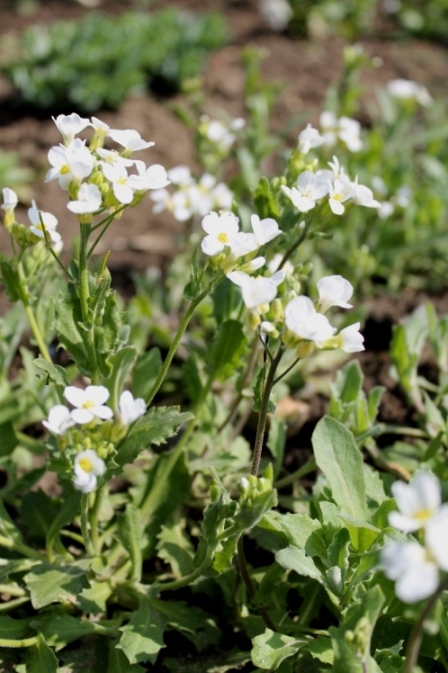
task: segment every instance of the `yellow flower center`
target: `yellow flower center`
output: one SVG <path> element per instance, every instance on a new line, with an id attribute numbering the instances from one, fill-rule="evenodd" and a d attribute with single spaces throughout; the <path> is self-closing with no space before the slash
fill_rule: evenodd
<path id="1" fill-rule="evenodd" d="M 82 408 L 87 409 L 88 409 L 92 408 L 96 406 L 96 404 L 90 400 L 86 400 L 82 405 Z"/>
<path id="2" fill-rule="evenodd" d="M 228 236 L 225 232 L 221 232 L 217 237 L 219 241 L 223 244 L 225 244 L 229 241 Z"/>
<path id="3" fill-rule="evenodd" d="M 60 174 L 63 175 L 70 173 L 70 169 L 67 163 L 60 168 Z"/>
<path id="4" fill-rule="evenodd" d="M 425 522 L 433 516 L 433 511 L 428 508 L 417 511 L 413 516 L 413 518 L 414 518 L 421 522 Z"/>
<path id="5" fill-rule="evenodd" d="M 341 193 L 335 193 L 332 198 L 335 200 L 340 201 L 344 200 L 343 199 L 343 194 Z"/>
<path id="6" fill-rule="evenodd" d="M 78 463 L 84 472 L 88 473 L 92 471 L 93 471 L 93 465 L 91 461 L 87 458 L 81 458 Z"/>

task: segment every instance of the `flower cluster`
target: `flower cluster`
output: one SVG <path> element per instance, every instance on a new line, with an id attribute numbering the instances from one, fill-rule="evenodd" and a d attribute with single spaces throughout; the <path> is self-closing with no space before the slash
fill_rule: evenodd
<path id="1" fill-rule="evenodd" d="M 49 212 L 41 211 L 37 208 L 36 202 L 33 200 L 32 205 L 28 210 L 28 216 L 30 223 L 29 228 L 23 228 L 19 234 L 17 229 L 13 229 L 16 225 L 15 209 L 18 203 L 18 198 L 16 193 L 10 188 L 3 188 L 2 192 L 3 196 L 3 203 L 1 207 L 5 211 L 4 220 L 5 227 L 13 232 L 21 244 L 32 245 L 40 241 L 44 241 L 46 236 L 55 251 L 59 253 L 62 248 L 62 240 L 60 235 L 56 230 L 58 222 L 57 218 Z M 17 226 L 22 227 L 22 225 Z"/>
<path id="2" fill-rule="evenodd" d="M 372 191 L 369 187 L 359 184 L 357 177 L 353 182 L 340 165 L 337 157 L 333 157 L 333 161 L 328 163 L 331 169 L 320 169 L 315 172 L 308 170 L 303 171 L 297 178 L 296 185 L 291 188 L 283 184 L 282 191 L 300 212 L 308 212 L 318 205 L 324 197 L 328 197 L 328 203 L 333 213 L 341 216 L 345 211 L 345 202 L 350 201 L 355 204 L 370 208 L 380 208 L 381 204 L 375 199 Z M 321 143 L 316 130 L 309 126 L 304 130 L 305 136 L 299 136 L 299 146 L 304 151 L 312 147 L 317 147 Z"/>
<path id="3" fill-rule="evenodd" d="M 63 394 L 65 398 L 74 409 L 70 409 L 62 404 L 58 404 L 51 408 L 47 419 L 41 422 L 53 435 L 62 436 L 71 428 L 76 425 L 86 426 L 101 421 L 113 419 L 114 411 L 106 405 L 110 395 L 109 391 L 103 386 L 88 385 L 84 390 L 74 386 L 67 386 L 64 390 Z M 74 462 L 74 484 L 77 489 L 87 493 L 95 489 L 97 484 L 97 477 L 102 475 L 106 469 L 104 461 L 94 449 L 88 448 L 77 453 Z M 141 398 L 135 399 L 130 391 L 124 391 L 120 396 L 118 407 L 119 421 L 125 425 L 129 425 L 142 416 L 146 410 L 145 401 Z"/>
<path id="4" fill-rule="evenodd" d="M 227 123 L 220 120 L 211 119 L 206 115 L 202 115 L 200 118 L 199 131 L 200 135 L 212 146 L 213 146 L 222 157 L 226 156 L 235 142 L 239 131 L 245 127 L 245 120 L 239 117 L 231 120 Z"/>
<path id="5" fill-rule="evenodd" d="M 115 208 L 125 205 L 136 205 L 148 190 L 159 189 L 168 185 L 169 181 L 165 169 L 158 164 L 147 167 L 143 161 L 130 158 L 133 152 L 151 147 L 155 143 L 144 141 L 136 130 L 115 130 L 95 117 L 87 120 L 74 113 L 70 115 L 60 115 L 54 120 L 63 137 L 63 143 L 50 149 L 48 156 L 51 167 L 46 174 L 46 182 L 57 180 L 61 188 L 69 193 L 70 201 L 66 207 L 84 221 L 90 221 L 93 214 L 107 207 Z M 93 128 L 94 133 L 89 145 L 76 136 L 88 127 Z M 107 137 L 121 147 L 120 151 L 113 149 L 104 149 L 104 143 Z M 129 169 L 136 171 L 130 175 Z"/>
<path id="6" fill-rule="evenodd" d="M 389 524 L 404 533 L 412 533 L 422 531 L 424 544 L 422 545 L 414 539 L 404 542 L 393 542 L 384 547 L 381 553 L 381 562 L 387 577 L 396 581 L 395 590 L 397 595 L 403 602 L 412 603 L 428 597 L 438 589 L 440 570 L 448 572 L 448 504 L 441 505 L 441 491 L 439 482 L 433 474 L 428 472 L 420 472 L 414 476 L 409 484 L 397 481 L 391 488 L 399 511 L 389 513 Z"/>
<path id="7" fill-rule="evenodd" d="M 229 209 L 232 204 L 233 194 L 224 183 L 217 182 L 216 178 L 208 173 L 204 173 L 197 182 L 191 174 L 190 169 L 186 166 L 181 165 L 167 171 L 169 180 L 177 189 L 172 194 L 166 189 L 159 189 L 151 193 L 151 198 L 154 203 L 153 212 L 158 213 L 166 210 L 172 213 L 176 220 L 181 222 L 186 221 L 196 215 L 204 216 L 214 210 Z"/>
<path id="8" fill-rule="evenodd" d="M 333 147 L 340 140 L 350 152 L 357 152 L 362 149 L 363 143 L 360 136 L 361 132 L 361 125 L 357 120 L 344 116 L 338 118 L 332 111 L 322 111 L 320 118 L 320 126 L 326 147 Z"/>

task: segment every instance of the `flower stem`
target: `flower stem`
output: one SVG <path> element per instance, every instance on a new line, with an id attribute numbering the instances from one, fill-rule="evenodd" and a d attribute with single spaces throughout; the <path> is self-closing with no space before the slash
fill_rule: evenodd
<path id="1" fill-rule="evenodd" d="M 275 374 L 278 366 L 284 353 L 283 347 L 281 346 L 273 360 L 271 361 L 264 388 L 259 415 L 252 464 L 251 474 L 257 476 L 258 474 L 262 451 L 267 420 L 269 402 L 270 396 L 275 379 Z"/>
<path id="2" fill-rule="evenodd" d="M 95 556 L 95 551 L 93 547 L 92 542 L 90 535 L 89 528 L 89 494 L 82 494 L 81 499 L 81 529 L 84 542 L 86 550 L 89 556 Z"/>
<path id="3" fill-rule="evenodd" d="M 91 320 L 89 306 L 89 300 L 90 296 L 89 285 L 88 264 L 87 246 L 90 233 L 90 224 L 80 224 L 80 231 L 79 266 L 79 278 L 78 289 L 82 315 L 84 325 L 86 329 L 85 336 L 85 344 L 88 352 L 90 364 L 92 384 L 99 385 L 99 371 L 94 340 L 94 327 Z"/>
<path id="4" fill-rule="evenodd" d="M 36 644 L 38 640 L 37 636 L 33 636 L 25 639 L 6 639 L 0 638 L 0 647 L 17 648 L 21 648 L 30 647 Z"/>
<path id="5" fill-rule="evenodd" d="M 404 673 L 412 673 L 414 667 L 417 663 L 418 657 L 423 636 L 423 631 L 424 623 L 428 618 L 442 593 L 448 588 L 448 578 L 446 578 L 439 586 L 429 599 L 412 629 L 406 652 L 406 661 L 404 671 Z"/>
<path id="6" fill-rule="evenodd" d="M 17 267 L 20 280 L 22 287 L 21 300 L 24 306 L 26 315 L 32 332 L 37 344 L 42 357 L 52 364 L 52 360 L 42 336 L 41 332 L 30 303 L 27 290 L 25 276 L 21 262 L 19 262 Z"/>
<path id="7" fill-rule="evenodd" d="M 95 493 L 95 501 L 93 506 L 90 512 L 90 520 L 91 540 L 95 555 L 100 555 L 100 548 L 98 530 L 98 526 L 99 514 L 106 486 L 104 483 Z"/>
<path id="8" fill-rule="evenodd" d="M 0 546 L 16 551 L 22 554 L 22 555 L 31 559 L 42 560 L 42 557 L 40 553 L 25 544 L 18 541 L 11 540 L 3 535 L 0 535 Z"/>
<path id="9" fill-rule="evenodd" d="M 159 592 L 165 591 L 169 591 L 176 590 L 185 586 L 191 583 L 198 577 L 211 565 L 213 558 L 210 548 L 208 548 L 206 554 L 205 558 L 201 565 L 188 575 L 179 579 L 164 583 L 158 587 Z"/>

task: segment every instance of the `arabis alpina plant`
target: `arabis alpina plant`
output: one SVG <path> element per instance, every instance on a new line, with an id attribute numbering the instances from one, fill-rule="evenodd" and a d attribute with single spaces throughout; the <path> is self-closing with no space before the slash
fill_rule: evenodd
<path id="1" fill-rule="evenodd" d="M 440 483 L 433 473 L 425 472 L 419 472 L 413 476 L 409 484 L 402 482 L 395 482 L 392 486 L 392 493 L 395 499 L 399 511 L 394 511 L 389 514 L 389 521 L 390 525 L 406 533 L 414 532 L 426 526 L 430 519 L 434 517 L 439 512 L 441 505 L 441 494 Z"/>
<path id="2" fill-rule="evenodd" d="M 386 85 L 386 92 L 393 98 L 400 100 L 412 100 L 417 102 L 424 107 L 428 107 L 432 104 L 433 100 L 426 87 L 423 86 L 414 81 L 399 78 L 389 81 Z"/>
<path id="3" fill-rule="evenodd" d="M 290 188 L 282 185 L 282 191 L 292 202 L 300 212 L 308 212 L 316 206 L 316 202 L 328 194 L 330 188 L 329 183 L 325 180 L 320 178 L 310 171 L 305 171 L 299 175 L 297 182 L 297 186 Z"/>
<path id="4" fill-rule="evenodd" d="M 298 141 L 298 148 L 300 152 L 304 155 L 308 154 L 309 151 L 314 148 L 319 147 L 326 142 L 325 137 L 320 134 L 318 130 L 314 128 L 311 124 L 308 124 L 306 128 L 299 134 Z"/>

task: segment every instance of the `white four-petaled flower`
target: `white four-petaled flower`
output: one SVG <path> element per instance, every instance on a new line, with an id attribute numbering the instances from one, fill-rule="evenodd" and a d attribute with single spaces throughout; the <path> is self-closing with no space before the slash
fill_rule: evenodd
<path id="1" fill-rule="evenodd" d="M 348 302 L 353 293 L 353 287 L 349 281 L 339 275 L 325 276 L 317 282 L 317 287 L 319 294 L 319 310 L 324 314 L 330 307 L 335 306 L 348 309 L 353 307 Z"/>
<path id="2" fill-rule="evenodd" d="M 97 478 L 103 475 L 106 469 L 105 463 L 97 454 L 94 450 L 88 449 L 77 454 L 74 461 L 74 484 L 75 488 L 83 493 L 89 493 L 95 490 L 97 485 Z"/>
<path id="3" fill-rule="evenodd" d="M 335 330 L 324 315 L 317 312 L 311 299 L 305 296 L 299 296 L 291 300 L 287 305 L 285 309 L 285 323 L 287 327 L 293 334 L 301 339 L 314 342 L 318 347 L 322 347 L 325 342 L 333 336 Z"/>
<path id="4" fill-rule="evenodd" d="M 75 423 L 81 424 L 88 424 L 96 418 L 103 420 L 112 419 L 113 413 L 111 408 L 104 406 L 109 397 L 109 391 L 103 386 L 88 385 L 85 390 L 72 386 L 65 387 L 63 394 L 67 401 L 75 407 L 71 412 L 71 416 Z"/>
<path id="5" fill-rule="evenodd" d="M 399 511 L 394 511 L 389 514 L 389 521 L 390 525 L 406 533 L 410 533 L 426 526 L 429 520 L 437 514 L 441 506 L 441 493 L 440 484 L 437 478 L 432 473 L 426 472 L 419 472 L 413 476 L 409 484 L 402 482 L 395 482 L 392 486 L 392 493 L 395 499 Z"/>
<path id="6" fill-rule="evenodd" d="M 269 278 L 262 276 L 252 277 L 245 273 L 240 271 L 235 271 L 228 274 L 227 276 L 232 282 L 241 287 L 242 291 L 242 296 L 245 306 L 251 311 L 271 302 L 277 296 L 277 288 L 283 281 L 286 275 L 284 271 L 278 271 Z"/>
<path id="7" fill-rule="evenodd" d="M 122 392 L 119 401 L 119 413 L 122 421 L 125 425 L 129 425 L 146 413 L 146 404 L 144 398 L 137 398 L 135 399 L 130 391 L 127 390 Z"/>
<path id="8" fill-rule="evenodd" d="M 65 431 L 74 425 L 74 421 L 71 416 L 70 410 L 64 405 L 59 404 L 52 407 L 49 411 L 48 420 L 43 420 L 42 423 L 52 434 L 61 435 L 65 433 Z"/>
<path id="9" fill-rule="evenodd" d="M 282 185 L 282 191 L 289 197 L 292 202 L 300 212 L 307 212 L 315 207 L 317 200 L 328 194 L 329 188 L 329 184 L 327 180 L 320 178 L 310 171 L 305 171 L 299 175 L 297 182 L 297 187 L 289 188 Z"/>

